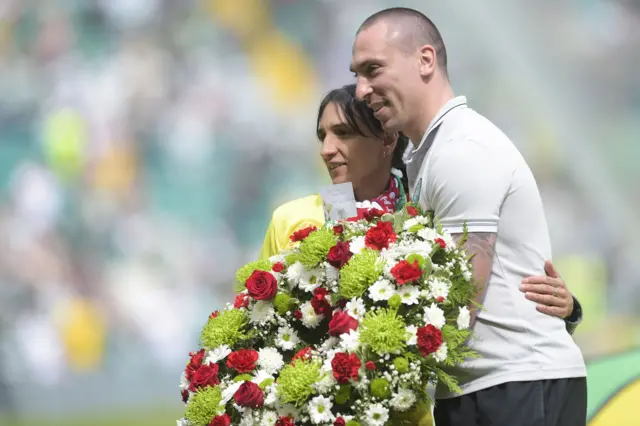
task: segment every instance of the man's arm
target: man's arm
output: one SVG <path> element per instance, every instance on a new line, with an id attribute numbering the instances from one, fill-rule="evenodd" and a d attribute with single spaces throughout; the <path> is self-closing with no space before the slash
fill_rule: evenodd
<path id="1" fill-rule="evenodd" d="M 471 261 L 473 272 L 473 277 L 477 291 L 474 301 L 480 305 L 483 303 L 491 274 L 496 241 L 497 237 L 495 233 L 483 232 L 468 233 L 466 242 L 463 246 L 472 257 Z M 479 309 L 475 306 L 470 306 L 470 327 L 474 326 Z M 453 234 L 452 236 L 456 242 L 460 241 L 463 234 Z"/>

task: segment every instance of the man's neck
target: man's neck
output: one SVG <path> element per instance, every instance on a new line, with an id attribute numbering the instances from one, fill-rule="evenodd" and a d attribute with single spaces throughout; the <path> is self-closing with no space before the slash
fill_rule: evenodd
<path id="1" fill-rule="evenodd" d="M 366 179 L 367 184 L 366 187 L 360 188 L 354 188 L 354 195 L 356 200 L 360 202 L 365 201 L 371 200 L 379 196 L 384 193 L 387 189 L 390 181 L 390 174 L 381 173 L 375 175 L 370 178 Z"/>
<path id="2" fill-rule="evenodd" d="M 429 91 L 432 95 L 423 98 L 423 101 L 417 110 L 415 124 L 407 126 L 406 130 L 403 131 L 410 139 L 416 147 L 419 145 L 430 124 L 446 103 L 455 97 L 452 87 L 448 84 L 442 84 L 440 89 L 434 92 L 430 87 Z"/>

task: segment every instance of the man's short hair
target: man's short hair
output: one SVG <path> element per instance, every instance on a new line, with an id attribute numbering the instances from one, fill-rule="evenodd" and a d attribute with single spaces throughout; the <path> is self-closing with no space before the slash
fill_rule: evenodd
<path id="1" fill-rule="evenodd" d="M 383 21 L 394 25 L 397 29 L 402 31 L 402 36 L 401 47 L 411 52 L 420 47 L 427 44 L 433 46 L 436 52 L 436 56 L 438 65 L 446 74 L 447 70 L 447 55 L 445 45 L 441 35 L 434 23 L 426 16 L 422 13 L 413 9 L 401 7 L 394 7 L 379 11 L 367 18 L 358 29 L 357 34 L 376 23 Z"/>

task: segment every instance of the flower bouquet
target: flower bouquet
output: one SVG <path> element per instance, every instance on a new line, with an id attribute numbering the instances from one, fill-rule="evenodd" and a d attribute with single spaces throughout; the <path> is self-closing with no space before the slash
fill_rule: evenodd
<path id="1" fill-rule="evenodd" d="M 201 334 L 201 350 L 193 354 L 180 383 L 186 407 L 184 418 L 177 424 L 196 426 L 225 425 L 382 425 L 402 418 L 428 402 L 427 385 L 438 381 L 455 391 L 459 391 L 456 380 L 445 371 L 476 354 L 464 344 L 470 335 L 468 307 L 475 293 L 469 258 L 459 244 L 416 207 L 409 205 L 394 214 L 383 214 L 373 208 L 365 219 L 326 223 L 321 229 L 305 228 L 292 235 L 293 248 L 270 259 L 253 262 L 241 268 L 236 275 L 237 299 L 222 312 L 212 314 Z"/>

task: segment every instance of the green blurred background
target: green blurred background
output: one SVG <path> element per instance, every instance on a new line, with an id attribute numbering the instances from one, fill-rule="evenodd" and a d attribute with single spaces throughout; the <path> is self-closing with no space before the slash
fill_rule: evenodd
<path id="1" fill-rule="evenodd" d="M 608 396 L 597 390 L 618 388 L 640 374 L 633 349 L 640 347 L 640 222 L 640 170 L 640 84 L 635 71 L 640 65 L 640 7 L 636 1 L 565 0 L 407 1 L 268 0 L 0 0 L 0 344 L 0 425 L 135 426 L 174 424 L 182 410 L 177 383 L 189 351 L 197 347 L 198 332 L 207 315 L 232 297 L 231 279 L 237 267 L 256 256 L 273 209 L 282 202 L 317 191 L 329 181 L 319 161 L 314 129 L 316 108 L 325 91 L 353 80 L 348 68 L 353 35 L 361 20 L 378 9 L 395 5 L 415 7 L 432 17 L 442 32 L 449 51 L 450 74 L 457 93 L 466 95 L 472 107 L 489 117 L 513 139 L 534 170 L 544 200 L 554 248 L 554 262 L 584 307 L 585 317 L 575 336 L 588 360 L 593 360 L 589 412 L 594 414 Z M 630 362 L 613 364 L 605 357 L 627 351 Z"/>

